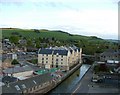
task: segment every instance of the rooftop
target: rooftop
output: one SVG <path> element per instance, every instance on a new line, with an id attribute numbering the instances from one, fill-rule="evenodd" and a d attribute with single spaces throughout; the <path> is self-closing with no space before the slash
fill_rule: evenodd
<path id="1" fill-rule="evenodd" d="M 33 69 L 27 65 L 23 66 L 16 66 L 12 68 L 8 68 L 2 71 L 5 73 L 11 74 L 12 73 L 16 73 L 28 71 L 32 71 Z"/>
<path id="2" fill-rule="evenodd" d="M 57 55 L 55 54 L 63 55 L 67 55 L 69 50 L 72 54 L 73 49 L 75 51 L 79 50 L 77 51 L 80 51 L 80 49 L 75 46 L 68 47 L 64 46 L 60 46 L 62 47 L 52 47 L 46 48 L 42 48 L 39 50 L 39 54 L 53 54 Z"/>
<path id="3" fill-rule="evenodd" d="M 52 80 L 52 77 L 50 73 L 45 73 L 47 74 L 40 75 L 33 77 L 23 80 L 18 81 L 13 83 L 10 83 L 8 87 L 7 85 L 2 86 L 2 92 L 5 93 L 19 93 L 26 89 L 28 89 L 42 84 L 51 80 Z"/>

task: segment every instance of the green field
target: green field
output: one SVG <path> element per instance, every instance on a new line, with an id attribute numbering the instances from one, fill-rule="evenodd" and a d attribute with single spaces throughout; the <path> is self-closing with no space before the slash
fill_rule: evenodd
<path id="1" fill-rule="evenodd" d="M 73 35 L 65 32 L 59 31 L 55 30 L 57 31 L 45 30 L 39 30 L 39 32 L 36 32 L 32 29 L 27 30 L 29 29 L 18 29 L 14 28 L 16 29 L 13 28 L 11 29 L 2 29 L 2 36 L 3 38 L 7 37 L 7 38 L 13 35 L 13 31 L 14 32 L 20 33 L 18 34 L 22 36 L 23 37 L 30 38 L 34 39 L 32 38 L 39 38 L 37 37 L 46 38 L 52 38 L 53 37 L 59 40 L 80 40 L 81 39 L 92 40 L 96 39 L 94 40 L 104 41 L 102 39 L 98 38 L 97 39 L 93 37 L 84 36 L 80 35 Z"/>

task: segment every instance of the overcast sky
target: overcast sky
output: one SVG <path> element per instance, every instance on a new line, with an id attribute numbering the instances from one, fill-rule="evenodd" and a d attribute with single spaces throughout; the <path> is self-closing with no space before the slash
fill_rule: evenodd
<path id="1" fill-rule="evenodd" d="M 107 39 L 118 39 L 118 1 L 120 0 L 0 0 L 0 27 L 11 27 L 37 29 L 46 29 L 57 30 L 61 30 L 74 34 L 84 35 L 91 36 L 96 36 Z"/>

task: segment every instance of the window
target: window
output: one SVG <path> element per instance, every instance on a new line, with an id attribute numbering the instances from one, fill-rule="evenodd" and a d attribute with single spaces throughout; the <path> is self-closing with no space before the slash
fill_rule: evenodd
<path id="1" fill-rule="evenodd" d="M 58 61 L 58 59 L 55 60 Z"/>
<path id="2" fill-rule="evenodd" d="M 27 89 L 26 91 L 25 89 L 23 93 L 27 93 Z"/>
<path id="3" fill-rule="evenodd" d="M 39 86 L 35 86 L 35 91 L 38 87 Z"/>
<path id="4" fill-rule="evenodd" d="M 45 59 L 48 60 L 48 58 Z"/>
<path id="5" fill-rule="evenodd" d="M 41 62 L 44 63 L 44 61 Z"/>
<path id="6" fill-rule="evenodd" d="M 44 54 L 41 55 L 44 56 Z"/>
<path id="7" fill-rule="evenodd" d="M 36 81 L 34 80 L 33 81 L 36 85 Z"/>
<path id="8" fill-rule="evenodd" d="M 19 86 L 17 85 L 14 87 L 18 90 L 20 90 Z"/>
<path id="9" fill-rule="evenodd" d="M 53 63 L 52 66 L 53 68 Z"/>
<path id="10" fill-rule="evenodd" d="M 48 56 L 48 54 L 45 55 Z"/>
<path id="11" fill-rule="evenodd" d="M 63 61 L 63 59 L 60 60 Z"/>
<path id="12" fill-rule="evenodd" d="M 60 63 L 63 64 L 63 62 Z"/>
<path id="13" fill-rule="evenodd" d="M 43 86 L 41 85 L 39 85 L 39 88 Z"/>
<path id="14" fill-rule="evenodd" d="M 32 88 L 30 88 L 29 91 L 32 91 Z"/>
<path id="15" fill-rule="evenodd" d="M 45 62 L 48 63 L 48 61 Z"/>
<path id="16" fill-rule="evenodd" d="M 21 88 L 26 88 L 25 84 L 20 85 L 23 87 Z"/>
<path id="17" fill-rule="evenodd" d="M 59 56 L 58 54 L 57 57 Z"/>
<path id="18" fill-rule="evenodd" d="M 44 60 L 44 58 L 41 59 Z"/>
<path id="19" fill-rule="evenodd" d="M 63 55 L 60 56 L 63 57 Z"/>
<path id="20" fill-rule="evenodd" d="M 31 89 L 36 90 L 36 88 L 34 87 Z"/>

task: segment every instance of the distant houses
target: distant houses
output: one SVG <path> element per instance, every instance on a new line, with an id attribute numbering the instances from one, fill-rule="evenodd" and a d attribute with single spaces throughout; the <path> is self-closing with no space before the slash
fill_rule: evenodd
<path id="1" fill-rule="evenodd" d="M 100 54 L 100 61 L 106 61 L 111 60 L 116 61 L 120 61 L 120 51 L 118 50 L 109 49 Z"/>
<path id="2" fill-rule="evenodd" d="M 75 47 L 77 46 L 68 47 L 60 46 L 62 47 L 57 47 L 43 48 L 39 49 L 38 56 L 38 65 L 44 67 L 48 69 L 53 68 L 60 68 L 62 70 L 68 70 L 73 66 L 76 64 L 81 63 L 81 59 L 82 49 L 80 48 Z"/>

